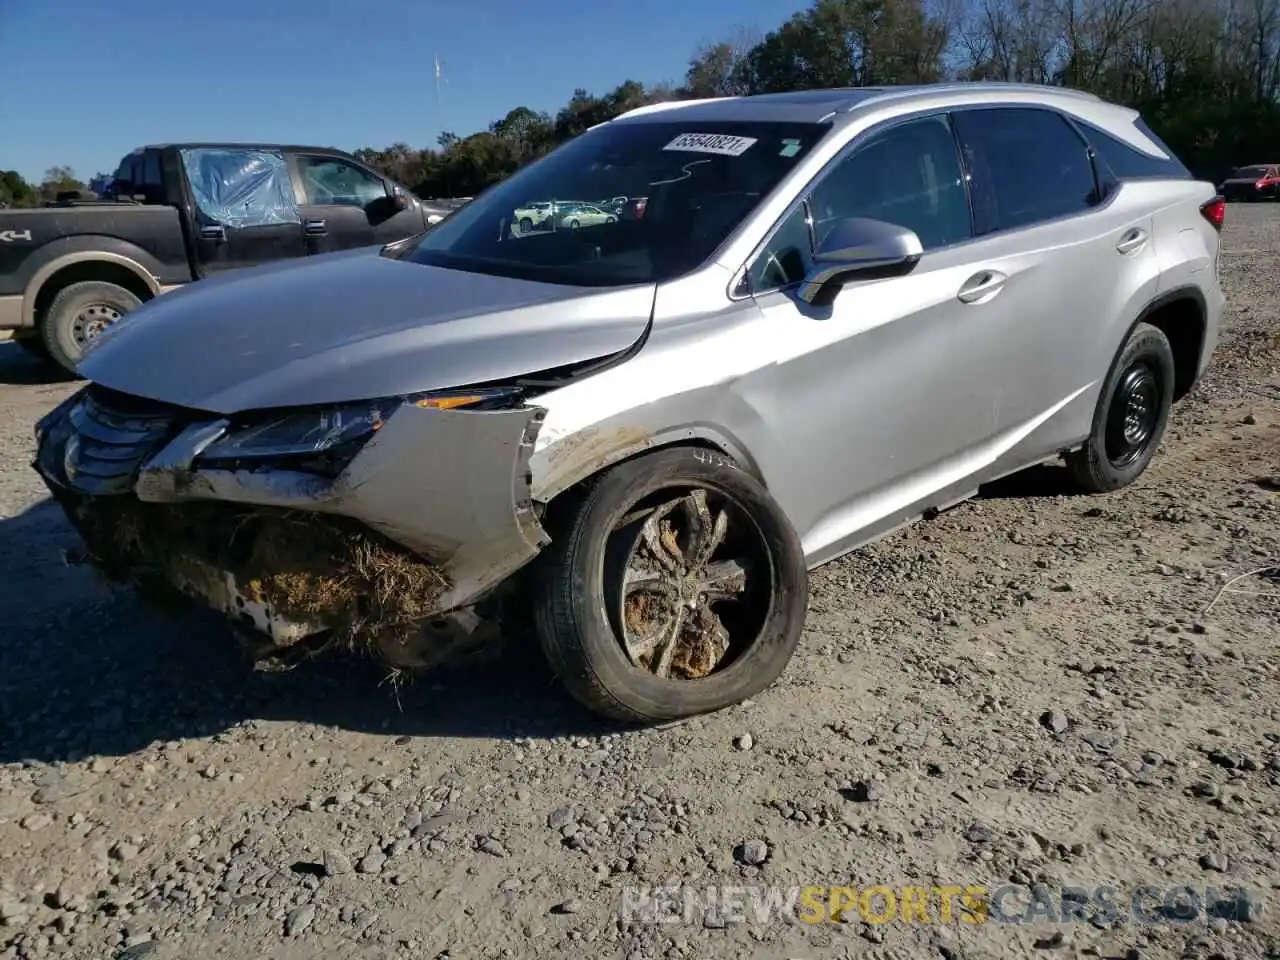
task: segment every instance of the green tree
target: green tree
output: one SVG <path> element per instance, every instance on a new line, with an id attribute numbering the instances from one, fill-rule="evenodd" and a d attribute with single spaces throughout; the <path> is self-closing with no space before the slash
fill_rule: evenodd
<path id="1" fill-rule="evenodd" d="M 75 177 L 74 170 L 67 166 L 58 166 L 47 169 L 43 180 L 39 187 L 39 193 L 44 201 L 55 201 L 59 195 L 71 193 L 82 194 L 87 192 L 87 186 Z"/>
<path id="2" fill-rule="evenodd" d="M 0 207 L 29 207 L 37 205 L 40 201 L 38 190 L 30 184 L 15 170 L 0 171 Z"/>
<path id="3" fill-rule="evenodd" d="M 679 89 L 627 80 L 604 95 L 578 89 L 554 117 L 518 106 L 472 137 L 442 132 L 434 148 L 414 149 L 402 143 L 380 150 L 365 148 L 358 155 L 426 196 L 475 193 L 571 138 L 632 108 L 668 99 L 732 96 L 823 87 L 919 83 L 942 79 L 998 80 L 1071 85 L 1135 107 L 1198 175 L 1215 180 L 1235 165 L 1280 157 L 1280 0 L 977 0 L 816 0 L 761 37 L 743 28 L 695 51 Z"/>
<path id="4" fill-rule="evenodd" d="M 715 43 L 701 45 L 691 59 L 680 94 L 691 99 L 748 95 L 751 91 L 746 65 L 748 56 L 760 43 L 760 35 L 742 28 L 729 38 Z"/>
<path id="5" fill-rule="evenodd" d="M 513 145 L 519 157 L 526 161 L 534 158 L 544 152 L 553 143 L 554 125 L 552 118 L 544 112 L 536 112 L 522 105 L 512 110 L 502 119 L 494 122 L 490 127 L 490 132 Z"/>
<path id="6" fill-rule="evenodd" d="M 768 36 L 747 55 L 743 69 L 745 85 L 752 92 L 777 92 L 820 87 L 835 87 L 922 83 L 942 79 L 946 72 L 942 58 L 951 38 L 950 23 L 943 17 L 927 13 L 921 0 L 819 0 L 808 10 L 797 14 Z"/>

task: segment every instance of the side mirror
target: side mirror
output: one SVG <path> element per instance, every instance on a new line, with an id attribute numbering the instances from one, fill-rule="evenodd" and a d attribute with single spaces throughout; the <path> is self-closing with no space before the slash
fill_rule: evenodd
<path id="1" fill-rule="evenodd" d="M 799 291 L 800 299 L 815 305 L 828 305 L 845 282 L 859 278 L 880 278 L 904 275 L 912 270 L 923 254 L 923 245 L 915 232 L 900 225 L 868 218 L 848 218 L 837 221 L 826 235 L 815 255 L 811 266 Z"/>
<path id="2" fill-rule="evenodd" d="M 373 199 L 364 208 L 368 216 L 381 221 L 389 218 L 409 208 L 410 202 L 408 197 L 400 193 L 396 193 Z"/>

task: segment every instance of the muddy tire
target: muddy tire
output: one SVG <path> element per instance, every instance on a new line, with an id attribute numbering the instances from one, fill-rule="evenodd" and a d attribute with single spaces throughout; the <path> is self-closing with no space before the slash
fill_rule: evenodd
<path id="1" fill-rule="evenodd" d="M 702 449 L 672 448 L 645 455 L 608 470 L 557 519 L 553 543 L 541 560 L 534 587 L 535 624 L 547 661 L 575 699 L 600 715 L 630 723 L 662 722 L 710 712 L 739 702 L 769 687 L 783 672 L 800 639 L 808 601 L 807 569 L 800 540 L 784 515 L 760 483 L 721 454 Z"/>
<path id="2" fill-rule="evenodd" d="M 112 283 L 93 281 L 70 284 L 57 294 L 45 314 L 41 323 L 41 336 L 51 359 L 69 373 L 76 375 L 76 366 L 89 343 L 101 330 L 141 304 L 141 300 L 131 292 Z"/>
<path id="3" fill-rule="evenodd" d="M 1092 493 L 1109 492 L 1129 485 L 1145 471 L 1161 441 L 1172 406 L 1175 372 L 1175 363 L 1171 347 L 1164 333 L 1154 326 L 1143 323 L 1136 326 L 1112 364 L 1095 410 L 1091 434 L 1081 449 L 1067 455 L 1067 465 L 1075 482 L 1082 490 Z"/>

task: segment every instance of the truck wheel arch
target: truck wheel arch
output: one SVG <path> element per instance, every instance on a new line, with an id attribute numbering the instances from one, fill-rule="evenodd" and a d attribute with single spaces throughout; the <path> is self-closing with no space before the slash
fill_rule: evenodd
<path id="1" fill-rule="evenodd" d="M 27 283 L 22 308 L 22 326 L 29 328 L 36 326 L 40 315 L 60 290 L 73 283 L 85 281 L 96 281 L 116 284 L 134 294 L 145 302 L 161 292 L 161 285 L 157 278 L 138 261 L 125 255 L 108 251 L 88 250 L 67 252 L 52 259 L 38 268 Z"/>

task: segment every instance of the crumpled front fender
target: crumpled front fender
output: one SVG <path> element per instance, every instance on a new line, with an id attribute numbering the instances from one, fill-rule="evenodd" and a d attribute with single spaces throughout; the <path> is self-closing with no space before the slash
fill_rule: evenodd
<path id="1" fill-rule="evenodd" d="M 199 464 L 199 454 L 225 430 L 226 422 L 196 424 L 185 430 L 142 467 L 134 489 L 141 500 L 155 502 L 210 500 L 337 514 L 359 520 L 439 567 L 451 584 L 440 600 L 441 613 L 469 604 L 523 566 L 550 542 L 536 515 L 530 491 L 530 456 L 546 412 L 538 406 L 499 411 L 435 410 L 408 405 L 395 412 L 339 476 L 332 480 L 301 472 L 212 469 Z"/>

